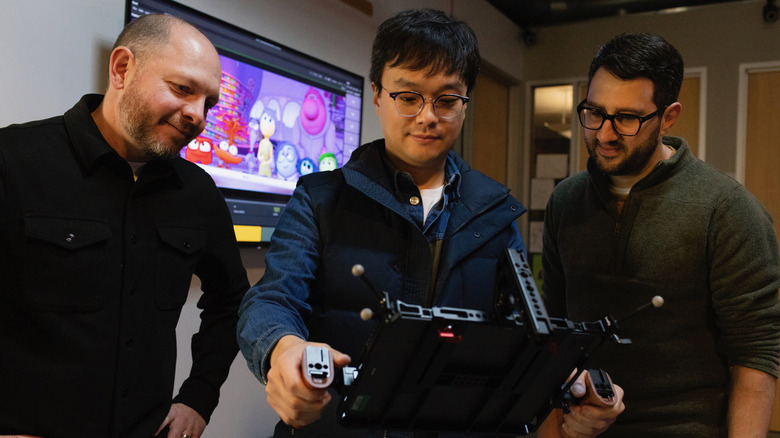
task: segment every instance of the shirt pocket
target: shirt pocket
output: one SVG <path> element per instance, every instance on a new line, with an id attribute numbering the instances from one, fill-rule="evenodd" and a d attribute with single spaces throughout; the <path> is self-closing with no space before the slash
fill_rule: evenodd
<path id="1" fill-rule="evenodd" d="M 180 309 L 186 301 L 192 277 L 205 245 L 205 232 L 203 228 L 180 225 L 157 225 L 158 244 L 155 270 L 155 298 L 158 308 L 162 310 L 171 310 Z"/>
<path id="2" fill-rule="evenodd" d="M 112 233 L 108 220 L 61 217 L 53 215 L 27 214 L 24 219 L 24 230 L 28 241 L 23 254 L 24 288 L 22 302 L 33 308 L 49 311 L 78 311 L 85 312 L 96 311 L 103 307 L 107 296 L 115 285 L 111 283 L 113 276 L 106 273 L 111 272 L 109 252 L 109 243 Z"/>

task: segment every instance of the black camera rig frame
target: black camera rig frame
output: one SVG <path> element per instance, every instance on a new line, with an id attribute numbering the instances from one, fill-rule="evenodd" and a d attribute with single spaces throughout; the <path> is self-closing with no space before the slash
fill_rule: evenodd
<path id="1" fill-rule="evenodd" d="M 618 336 L 617 321 L 609 315 L 598 321 L 577 323 L 561 318 L 552 318 L 547 314 L 524 253 L 508 248 L 499 266 L 494 294 L 495 308 L 493 312 L 447 307 L 426 308 L 391 299 L 386 292 L 381 293 L 380 310 L 369 316 L 378 321 L 357 367 L 343 369 L 344 396 L 339 405 L 339 421 L 343 426 L 366 429 L 448 431 L 455 432 L 517 434 L 525 435 L 535 431 L 555 407 L 566 408 L 571 398 L 568 388 L 587 365 L 595 350 L 607 339 L 620 343 L 631 343 Z M 304 361 L 304 368 L 319 370 L 317 376 L 322 377 L 323 364 L 312 358 Z M 612 386 L 607 380 L 600 386 L 608 394 Z M 328 376 L 335 374 L 331 362 Z"/>

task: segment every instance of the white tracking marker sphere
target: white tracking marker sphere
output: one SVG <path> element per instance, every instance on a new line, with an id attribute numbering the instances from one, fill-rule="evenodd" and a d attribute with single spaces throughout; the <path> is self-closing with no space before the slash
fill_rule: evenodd
<path id="1" fill-rule="evenodd" d="M 370 321 L 373 317 L 373 313 L 372 309 L 368 308 L 365 308 L 361 310 L 360 315 L 361 319 L 365 321 Z"/>

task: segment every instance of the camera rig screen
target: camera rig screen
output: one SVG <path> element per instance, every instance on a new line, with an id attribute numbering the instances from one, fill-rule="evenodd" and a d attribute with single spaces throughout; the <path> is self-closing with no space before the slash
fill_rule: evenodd
<path id="1" fill-rule="evenodd" d="M 344 396 L 339 407 L 339 422 L 346 427 L 393 430 L 423 430 L 445 432 L 528 434 L 536 430 L 554 407 L 565 407 L 573 370 L 583 371 L 596 348 L 607 338 L 626 343 L 618 337 L 616 321 L 611 317 L 588 323 L 575 323 L 565 319 L 548 317 L 524 254 L 509 248 L 499 266 L 495 294 L 495 312 L 439 307 L 426 308 L 392 300 L 384 293 L 381 315 L 357 368 L 344 368 Z"/>

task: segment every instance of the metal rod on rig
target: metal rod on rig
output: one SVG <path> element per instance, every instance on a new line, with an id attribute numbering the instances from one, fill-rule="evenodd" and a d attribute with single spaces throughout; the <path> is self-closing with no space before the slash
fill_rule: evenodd
<path id="1" fill-rule="evenodd" d="M 376 289 L 373 286 L 364 275 L 366 269 L 360 264 L 356 264 L 352 266 L 351 271 L 352 275 L 361 279 L 380 301 L 380 304 L 384 304 L 385 300 L 385 296 Z M 369 308 L 365 308 L 360 311 L 360 316 L 362 320 L 367 321 L 373 318 L 374 314 L 373 310 Z"/>
<path id="2" fill-rule="evenodd" d="M 616 320 L 621 323 L 628 319 L 645 310 L 651 307 L 659 308 L 663 306 L 664 302 L 664 298 L 661 296 L 654 296 L 651 301 L 644 304 L 623 318 Z"/>

